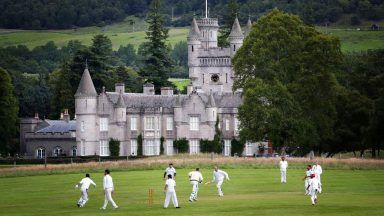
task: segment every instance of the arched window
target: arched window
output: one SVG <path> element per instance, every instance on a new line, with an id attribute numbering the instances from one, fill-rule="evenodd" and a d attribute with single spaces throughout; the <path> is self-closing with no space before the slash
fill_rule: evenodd
<path id="1" fill-rule="evenodd" d="M 38 159 L 42 159 L 45 158 L 46 153 L 45 148 L 41 147 L 36 150 L 36 155 Z"/>
<path id="2" fill-rule="evenodd" d="M 53 151 L 53 156 L 58 157 L 62 155 L 63 153 L 63 149 L 62 148 L 58 146 L 59 147 L 55 147 Z"/>
<path id="3" fill-rule="evenodd" d="M 233 51 L 236 51 L 236 45 L 233 45 Z"/>
<path id="4" fill-rule="evenodd" d="M 72 156 L 75 157 L 77 156 L 77 147 L 75 146 L 73 146 L 71 152 L 72 152 Z"/>

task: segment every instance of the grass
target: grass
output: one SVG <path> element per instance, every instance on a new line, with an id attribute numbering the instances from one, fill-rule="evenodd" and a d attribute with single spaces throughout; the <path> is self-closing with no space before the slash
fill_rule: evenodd
<path id="1" fill-rule="evenodd" d="M 319 197 L 318 206 L 311 207 L 309 197 L 303 195 L 303 170 L 288 170 L 288 183 L 284 185 L 279 183 L 279 171 L 275 169 L 226 169 L 232 180 L 223 184 L 224 198 L 216 197 L 216 190 L 214 185 L 201 185 L 199 193 L 199 201 L 195 203 L 187 203 L 191 187 L 186 176 L 190 169 L 177 169 L 177 194 L 181 209 L 173 209 L 171 205 L 167 210 L 161 209 L 164 197 L 162 192 L 163 184 L 162 176 L 163 170 L 130 171 L 112 172 L 116 191 L 114 199 L 121 209 L 113 210 L 109 207 L 106 211 L 99 210 L 103 202 L 102 185 L 102 172 L 90 173 L 97 185 L 96 189 L 90 189 L 90 200 L 85 208 L 78 208 L 74 205 L 79 197 L 79 191 L 74 189 L 74 185 L 82 178 L 83 174 L 50 175 L 6 178 L 0 178 L 0 190 L 2 194 L 0 198 L 0 209 L 1 215 L 83 215 L 176 215 L 257 215 L 383 215 L 384 189 L 382 182 L 384 175 L 384 170 L 357 171 L 349 170 L 329 170 L 325 169 L 322 177 L 323 185 L 323 192 Z M 147 205 L 147 194 L 149 188 L 155 189 L 154 205 Z M 203 175 L 206 180 L 211 180 L 211 168 L 202 170 Z"/>
<path id="2" fill-rule="evenodd" d="M 175 78 L 170 78 L 169 81 L 173 83 L 179 91 L 182 91 L 190 82 L 190 80 L 189 79 Z"/>

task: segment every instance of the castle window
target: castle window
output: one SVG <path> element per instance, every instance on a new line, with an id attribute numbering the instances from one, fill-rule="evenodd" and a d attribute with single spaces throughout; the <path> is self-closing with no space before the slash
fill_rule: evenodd
<path id="1" fill-rule="evenodd" d="M 100 131 L 108 131 L 108 118 L 100 118 Z"/>
<path id="2" fill-rule="evenodd" d="M 247 156 L 252 156 L 253 154 L 253 144 L 251 143 L 246 143 L 245 148 L 245 152 Z"/>
<path id="3" fill-rule="evenodd" d="M 85 149 L 86 151 L 85 144 L 85 140 L 81 140 L 80 145 L 80 154 L 81 156 L 85 156 Z"/>
<path id="4" fill-rule="evenodd" d="M 45 148 L 41 147 L 36 150 L 36 155 L 38 159 L 41 159 L 45 158 L 46 154 L 46 152 Z"/>
<path id="5" fill-rule="evenodd" d="M 108 140 L 100 140 L 100 156 L 109 156 L 110 152 L 109 151 L 109 145 Z"/>
<path id="6" fill-rule="evenodd" d="M 233 51 L 236 51 L 236 45 L 233 46 Z"/>
<path id="7" fill-rule="evenodd" d="M 155 118 L 153 117 L 146 117 L 145 120 L 145 129 L 148 130 L 154 130 L 155 128 Z"/>
<path id="8" fill-rule="evenodd" d="M 228 74 L 226 72 L 226 83 L 228 83 Z"/>
<path id="9" fill-rule="evenodd" d="M 136 131 L 137 129 L 137 117 L 131 117 L 131 128 L 130 126 L 131 130 L 132 131 Z"/>
<path id="10" fill-rule="evenodd" d="M 203 85 L 205 82 L 204 73 L 203 75 L 202 73 L 203 79 Z"/>
<path id="11" fill-rule="evenodd" d="M 84 121 L 81 121 L 81 125 L 80 126 L 81 132 L 84 132 L 85 130 L 85 125 Z"/>
<path id="12" fill-rule="evenodd" d="M 194 46 L 192 44 L 191 49 L 193 53 L 194 51 Z"/>
<path id="13" fill-rule="evenodd" d="M 173 155 L 173 148 L 174 150 L 173 145 L 173 140 L 171 139 L 167 140 L 166 141 L 166 154 L 169 155 Z"/>
<path id="14" fill-rule="evenodd" d="M 167 117 L 166 122 L 166 130 L 170 130 L 169 131 L 173 130 L 173 118 L 171 117 Z"/>
<path id="15" fill-rule="evenodd" d="M 77 147 L 75 146 L 73 146 L 71 150 L 71 155 L 74 157 L 78 156 L 77 155 Z"/>
<path id="16" fill-rule="evenodd" d="M 198 131 L 199 129 L 199 117 L 190 117 L 190 130 L 194 131 Z"/>
<path id="17" fill-rule="evenodd" d="M 130 150 L 131 152 L 131 156 L 137 156 L 137 140 L 135 139 L 131 139 L 130 148 L 131 146 Z"/>
<path id="18" fill-rule="evenodd" d="M 153 155 L 159 155 L 160 148 L 160 144 L 159 140 L 155 140 L 149 139 L 151 140 L 145 140 L 144 151 L 144 155 L 150 156 Z"/>
<path id="19" fill-rule="evenodd" d="M 231 140 L 224 140 L 224 156 L 230 156 L 231 154 Z"/>
<path id="20" fill-rule="evenodd" d="M 190 152 L 190 154 L 198 154 L 200 151 L 199 140 L 197 139 L 192 139 L 194 140 L 189 140 Z"/>
<path id="21" fill-rule="evenodd" d="M 230 121 L 231 120 L 227 119 L 225 121 L 225 130 L 229 131 L 230 129 Z"/>
<path id="22" fill-rule="evenodd" d="M 58 157 L 62 155 L 63 153 L 63 149 L 60 147 L 55 147 L 53 151 L 53 156 Z"/>
<path id="23" fill-rule="evenodd" d="M 235 117 L 234 126 L 234 130 L 237 131 L 239 130 L 239 126 L 240 124 L 239 120 Z"/>

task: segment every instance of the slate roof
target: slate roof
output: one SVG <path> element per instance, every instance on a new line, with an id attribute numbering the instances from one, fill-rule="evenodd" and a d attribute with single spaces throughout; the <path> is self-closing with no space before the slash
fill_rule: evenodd
<path id="1" fill-rule="evenodd" d="M 91 77 L 89 72 L 88 68 L 85 68 L 85 69 L 82 76 L 77 90 L 75 96 L 97 96 L 97 92 L 96 91 Z"/>
<path id="2" fill-rule="evenodd" d="M 241 29 L 239 22 L 237 17 L 236 17 L 230 33 L 229 36 L 230 37 L 244 37 L 244 36 Z"/>
<path id="3" fill-rule="evenodd" d="M 190 31 L 188 36 L 188 40 L 191 39 L 200 39 L 200 31 L 197 23 L 195 18 L 193 18 L 193 19 Z"/>
<path id="4" fill-rule="evenodd" d="M 46 120 L 44 121 L 48 123 L 48 126 L 37 131 L 35 132 L 38 133 L 65 133 L 73 131 L 76 131 L 76 121 L 74 120 L 67 122 L 63 120 Z"/>

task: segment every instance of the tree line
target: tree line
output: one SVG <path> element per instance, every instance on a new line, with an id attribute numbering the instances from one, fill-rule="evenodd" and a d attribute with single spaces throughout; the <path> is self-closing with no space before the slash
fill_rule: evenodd
<path id="1" fill-rule="evenodd" d="M 75 0 L 31 0 L 27 1 L 21 0 L 3 0 L 0 5 L 0 28 L 7 28 L 38 29 L 63 29 L 88 26 L 102 26 L 116 22 L 121 21 L 126 17 L 131 15 L 143 18 L 146 18 L 147 14 L 150 9 L 151 0 L 116 0 L 112 1 L 104 0 L 85 0 L 81 1 Z M 384 0 L 344 0 L 340 1 L 292 0 L 287 0 L 283 1 L 279 0 L 258 1 L 252 0 L 209 0 L 209 9 L 210 17 L 217 17 L 221 19 L 229 15 L 226 8 L 230 7 L 236 10 L 241 21 L 245 22 L 250 14 L 254 20 L 275 8 L 299 15 L 306 23 L 316 24 L 320 24 L 336 22 L 344 15 L 349 15 L 351 24 L 358 24 L 363 20 L 367 20 L 376 21 L 384 18 Z M 199 16 L 204 16 L 205 1 L 199 0 L 180 1 L 176 0 L 163 0 L 161 7 L 159 12 L 163 15 L 166 26 L 187 26 L 194 15 Z"/>

